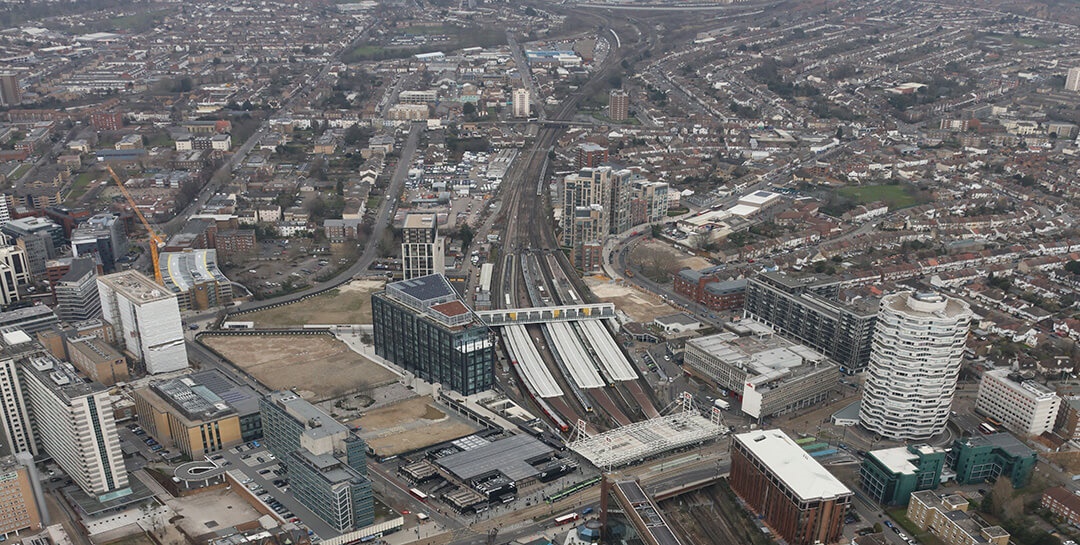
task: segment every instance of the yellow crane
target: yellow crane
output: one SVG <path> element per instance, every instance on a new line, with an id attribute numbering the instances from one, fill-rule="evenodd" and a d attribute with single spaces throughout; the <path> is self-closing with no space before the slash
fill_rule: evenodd
<path id="1" fill-rule="evenodd" d="M 122 180 L 110 166 L 106 166 L 109 173 L 119 189 L 126 199 L 134 212 L 149 234 L 149 243 L 155 280 L 160 285 L 164 285 L 164 283 L 159 264 L 159 251 L 165 245 L 165 241 L 159 236 L 139 209 L 136 204 L 132 196 L 124 186 Z"/>

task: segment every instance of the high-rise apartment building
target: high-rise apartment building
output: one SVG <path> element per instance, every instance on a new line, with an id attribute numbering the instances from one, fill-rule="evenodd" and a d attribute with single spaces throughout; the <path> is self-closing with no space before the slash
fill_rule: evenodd
<path id="1" fill-rule="evenodd" d="M 367 527 L 374 522 L 374 514 L 371 484 L 367 476 L 365 443 L 332 417 L 293 393 L 278 391 L 270 394 L 260 401 L 264 443 L 286 467 L 292 495 L 340 533 Z"/>
<path id="2" fill-rule="evenodd" d="M 1080 66 L 1069 68 L 1067 74 L 1065 88 L 1066 90 L 1075 91 L 1080 91 Z"/>
<path id="3" fill-rule="evenodd" d="M 430 275 L 388 284 L 384 291 L 372 295 L 375 350 L 377 354 L 428 382 L 441 383 L 443 387 L 465 395 L 469 395 L 491 389 L 494 382 L 494 345 L 491 331 L 463 302 L 443 275 Z"/>
<path id="4" fill-rule="evenodd" d="M 630 99 L 628 94 L 623 89 L 612 89 L 609 94 L 609 118 L 613 121 L 625 121 L 628 119 Z"/>
<path id="5" fill-rule="evenodd" d="M 731 445 L 731 465 L 729 481 L 732 490 L 787 543 L 794 545 L 829 545 L 840 541 L 845 517 L 852 501 L 853 493 L 781 430 L 757 430 L 735 435 Z"/>
<path id="6" fill-rule="evenodd" d="M 961 300 L 930 292 L 899 292 L 882 297 L 874 335 L 867 380 L 860 409 L 860 421 L 865 428 L 882 436 L 897 439 L 925 440 L 945 430 L 950 412 L 972 313 L 969 305 Z"/>
<path id="7" fill-rule="evenodd" d="M 819 275 L 789 275 L 781 273 L 763 273 L 749 279 L 744 298 L 744 317 L 766 324 L 781 334 L 821 352 L 840 364 L 842 372 L 851 373 L 863 371 L 869 361 L 875 323 L 877 319 L 877 302 L 872 300 L 859 300 L 845 303 L 838 300 L 839 283 L 836 279 Z"/>
<path id="8" fill-rule="evenodd" d="M 32 460 L 20 460 L 13 456 L 0 457 L 0 537 L 7 538 L 17 536 L 22 532 L 33 533 L 41 529 L 42 518 L 38 507 L 41 493 L 38 483 L 34 482 Z"/>
<path id="9" fill-rule="evenodd" d="M 147 373 L 154 374 L 174 371 L 186 368 L 188 364 L 185 341 L 177 297 L 139 272 L 128 270 L 97 278 L 102 314 L 103 318 L 115 328 L 117 342 L 136 359 L 144 363 Z"/>
<path id="10" fill-rule="evenodd" d="M 17 73 L 9 71 L 0 72 L 0 105 L 7 106 L 13 106 L 21 103 L 21 91 Z"/>
<path id="11" fill-rule="evenodd" d="M 1053 429 L 1061 404 L 1061 399 L 1053 390 L 1042 384 L 1013 375 L 1008 369 L 995 369 L 984 373 L 978 391 L 975 408 L 979 413 L 995 418 L 1011 431 L 1021 436 L 1038 436 Z"/>
<path id="12" fill-rule="evenodd" d="M 408 279 L 416 278 L 433 274 L 443 274 L 445 269 L 444 260 L 444 237 L 439 237 L 437 215 L 433 213 L 415 213 L 406 215 L 403 226 L 401 250 L 403 278 Z"/>
<path id="13" fill-rule="evenodd" d="M 4 342 L 0 354 L 0 412 L 0 428 L 3 432 L 4 445 L 9 453 L 28 452 L 35 456 L 39 455 L 34 436 L 29 410 L 24 393 L 20 374 L 19 363 L 33 347 L 26 345 L 10 345 Z"/>
<path id="14" fill-rule="evenodd" d="M 531 115 L 530 92 L 525 88 L 516 88 L 512 94 L 512 113 L 515 118 L 527 118 Z"/>
<path id="15" fill-rule="evenodd" d="M 38 443 L 85 493 L 102 502 L 129 494 L 128 477 L 115 424 L 112 402 L 107 388 L 97 383 L 85 381 L 71 364 L 57 360 L 23 332 L 19 330 L 2 333 L 5 351 L 18 352 L 19 366 L 26 400 L 30 410 Z"/>
<path id="16" fill-rule="evenodd" d="M 72 259 L 68 272 L 54 286 L 57 304 L 55 311 L 61 320 L 71 323 L 101 317 L 101 303 L 98 291 L 97 278 L 97 264 L 92 257 Z"/>

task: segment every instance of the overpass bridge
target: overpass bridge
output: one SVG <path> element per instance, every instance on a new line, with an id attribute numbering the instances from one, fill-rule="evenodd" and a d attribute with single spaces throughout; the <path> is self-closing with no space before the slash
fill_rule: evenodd
<path id="1" fill-rule="evenodd" d="M 483 310 L 474 312 L 488 327 L 495 327 L 511 325 L 522 325 L 538 323 L 567 322 L 616 318 L 614 303 L 600 303 L 527 308 Z"/>
<path id="2" fill-rule="evenodd" d="M 614 525 L 627 522 L 635 531 L 636 537 L 648 545 L 682 545 L 682 542 L 670 527 L 656 504 L 646 493 L 637 480 L 616 480 L 606 473 L 602 482 L 600 506 L 602 532 L 607 534 Z M 602 542 L 612 536 L 602 535 Z M 617 505 L 612 507 L 612 498 Z"/>

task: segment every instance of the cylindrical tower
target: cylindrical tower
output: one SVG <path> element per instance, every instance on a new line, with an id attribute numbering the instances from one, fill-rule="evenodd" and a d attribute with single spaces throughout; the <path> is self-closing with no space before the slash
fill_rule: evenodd
<path id="1" fill-rule="evenodd" d="M 880 305 L 859 418 L 864 427 L 886 438 L 924 440 L 944 431 L 949 417 L 966 339 L 972 315 L 969 305 L 961 300 L 930 292 L 900 292 L 883 297 Z"/>

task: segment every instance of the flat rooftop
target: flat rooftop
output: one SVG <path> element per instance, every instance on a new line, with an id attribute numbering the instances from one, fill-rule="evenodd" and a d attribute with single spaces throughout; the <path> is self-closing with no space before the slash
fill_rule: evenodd
<path id="1" fill-rule="evenodd" d="M 758 430 L 735 435 L 735 439 L 757 458 L 791 490 L 802 500 L 829 499 L 853 494 L 850 490 L 780 429 Z"/>
<path id="2" fill-rule="evenodd" d="M 1031 456 L 1035 451 L 1025 445 L 1012 435 L 1005 432 L 994 433 L 996 434 L 984 435 L 977 435 L 968 437 L 963 439 L 965 443 L 973 447 L 990 446 L 1000 449 L 1012 456 L 1021 457 Z"/>
<path id="3" fill-rule="evenodd" d="M 788 340 L 774 333 L 760 324 L 748 322 L 738 324 L 749 329 L 753 333 L 744 337 L 730 331 L 687 341 L 687 343 L 706 353 L 726 365 L 747 371 L 748 380 L 752 380 L 757 384 L 790 378 L 795 379 L 801 378 L 799 368 L 835 364 L 824 355 L 816 350 Z"/>
<path id="4" fill-rule="evenodd" d="M 198 249 L 180 252 L 166 252 L 161 254 L 160 264 L 165 287 L 177 293 L 187 292 L 197 285 L 209 282 L 228 283 L 229 281 L 218 267 L 215 249 Z"/>
<path id="5" fill-rule="evenodd" d="M 107 275 L 98 277 L 98 281 L 105 284 L 134 303 L 139 304 L 165 300 L 175 296 L 144 275 L 134 270 L 127 270 Z"/>
<path id="6" fill-rule="evenodd" d="M 465 482 L 499 473 L 512 480 L 518 481 L 534 478 L 540 472 L 528 462 L 551 456 L 552 449 L 529 435 L 520 434 L 496 441 L 477 444 L 472 448 L 437 459 L 436 463 Z"/>
<path id="7" fill-rule="evenodd" d="M 938 294 L 934 292 L 913 292 L 907 291 L 887 295 L 882 298 L 882 306 L 887 307 L 896 312 L 909 316 L 931 318 L 957 318 L 963 315 L 970 315 L 972 311 L 969 304 L 959 299 Z"/>
<path id="8" fill-rule="evenodd" d="M 286 391 L 279 391 L 270 393 L 269 398 L 271 402 L 281 407 L 294 419 L 305 424 L 305 429 L 304 433 L 313 438 L 318 438 L 330 436 L 340 433 L 347 434 L 349 430 L 343 425 L 326 413 L 292 392 Z M 313 422 L 318 422 L 318 426 L 311 426 Z"/>
<path id="9" fill-rule="evenodd" d="M 877 459 L 884 467 L 895 473 L 910 475 L 914 474 L 918 469 L 916 463 L 919 458 L 919 454 L 932 454 L 938 451 L 929 445 L 918 445 L 909 447 L 916 450 L 914 452 L 907 447 L 897 447 L 872 451 L 867 454 Z"/>
<path id="10" fill-rule="evenodd" d="M 435 226 L 437 219 L 437 215 L 434 213 L 411 213 L 406 215 L 404 221 L 403 228 L 408 229 L 430 229 Z"/>

